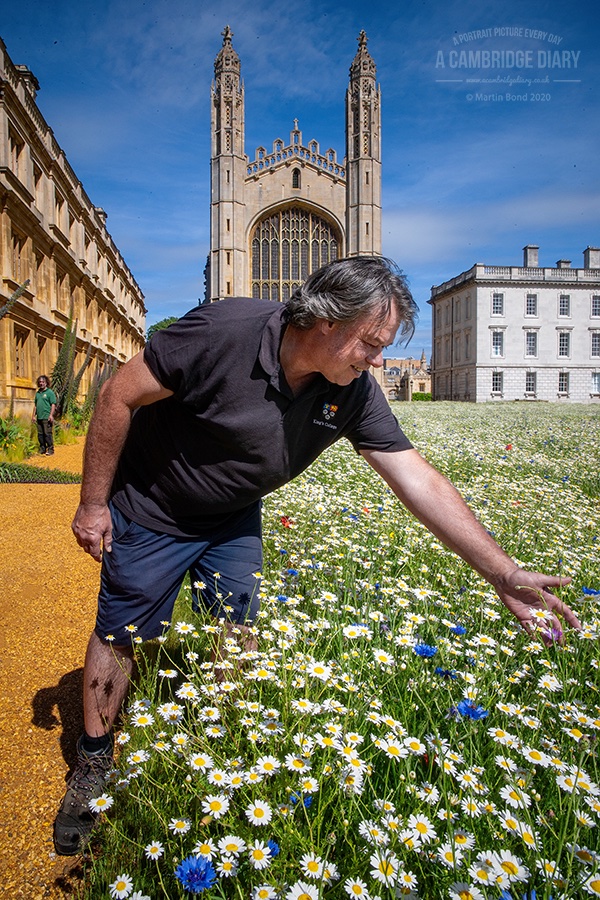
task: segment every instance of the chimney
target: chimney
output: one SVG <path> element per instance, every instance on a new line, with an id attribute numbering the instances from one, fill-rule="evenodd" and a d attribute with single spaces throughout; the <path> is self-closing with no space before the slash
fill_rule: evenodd
<path id="1" fill-rule="evenodd" d="M 584 269 L 596 269 L 600 268 L 600 248 L 588 246 L 583 252 L 584 262 Z"/>
<path id="2" fill-rule="evenodd" d="M 539 246 L 533 245 L 526 245 L 523 249 L 523 267 L 528 268 L 539 267 L 538 256 Z"/>
<path id="3" fill-rule="evenodd" d="M 30 69 L 24 65 L 15 65 L 15 69 L 19 74 L 26 88 L 31 95 L 33 100 L 35 100 L 40 87 L 38 80 Z"/>
<path id="4" fill-rule="evenodd" d="M 561 269 L 565 269 L 570 268 L 571 264 L 571 260 L 563 259 L 557 260 L 556 267 L 556 268 Z"/>

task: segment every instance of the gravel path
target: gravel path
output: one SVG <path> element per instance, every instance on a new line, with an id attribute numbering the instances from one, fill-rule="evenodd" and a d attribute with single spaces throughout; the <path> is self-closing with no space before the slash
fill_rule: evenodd
<path id="1" fill-rule="evenodd" d="M 74 745 L 81 728 L 81 691 L 83 654 L 94 622 L 99 566 L 77 546 L 69 527 L 78 501 L 79 485 L 32 485 L 4 484 L 0 486 L 0 741 L 0 897 L 31 900 L 83 896 L 80 861 L 55 856 L 52 843 L 52 822 L 65 788 L 65 775 L 73 759 Z M 34 457 L 27 462 L 48 468 L 80 472 L 83 438 L 73 445 L 57 446 L 53 458 Z"/>

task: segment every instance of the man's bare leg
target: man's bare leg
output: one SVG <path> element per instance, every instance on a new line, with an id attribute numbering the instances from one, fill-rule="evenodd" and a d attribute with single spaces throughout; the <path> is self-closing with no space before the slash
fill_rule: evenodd
<path id="1" fill-rule="evenodd" d="M 85 731 L 91 737 L 101 737 L 109 732 L 117 718 L 128 691 L 133 665 L 133 651 L 131 647 L 115 647 L 112 643 L 104 642 L 93 632 L 89 641 L 85 659 L 84 680 L 84 709 Z"/>
<path id="2" fill-rule="evenodd" d="M 258 644 L 256 636 L 251 627 L 226 621 L 223 629 L 217 639 L 210 658 L 214 664 L 215 679 L 219 682 L 227 681 L 227 671 L 231 669 L 238 671 L 242 664 L 236 661 L 236 656 L 230 662 L 226 644 L 227 639 L 233 639 L 240 647 L 242 652 L 252 651 L 257 649 Z M 225 662 L 224 666 L 218 664 Z"/>

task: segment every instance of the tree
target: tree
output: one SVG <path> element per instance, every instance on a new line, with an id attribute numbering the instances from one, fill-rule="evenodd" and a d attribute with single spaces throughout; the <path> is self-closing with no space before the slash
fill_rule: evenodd
<path id="1" fill-rule="evenodd" d="M 11 296 L 7 302 L 0 309 L 0 319 L 4 317 L 10 310 L 17 300 L 25 291 L 30 282 L 28 278 Z"/>
<path id="2" fill-rule="evenodd" d="M 172 316 L 163 319 L 156 323 L 150 326 L 147 331 L 146 340 L 149 341 L 153 334 L 157 331 L 166 328 L 178 320 L 178 317 Z"/>

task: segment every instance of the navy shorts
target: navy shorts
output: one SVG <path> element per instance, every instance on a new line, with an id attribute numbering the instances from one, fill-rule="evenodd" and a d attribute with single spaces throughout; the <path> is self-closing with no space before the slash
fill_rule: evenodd
<path id="1" fill-rule="evenodd" d="M 111 634 L 116 646 L 128 646 L 132 636 L 129 626 L 136 626 L 135 636 L 147 640 L 161 635 L 165 630 L 164 621 L 170 622 L 174 604 L 186 574 L 191 574 L 193 609 L 204 609 L 216 618 L 223 618 L 238 624 L 252 624 L 259 607 L 260 578 L 256 577 L 262 566 L 261 503 L 256 503 L 231 526 L 218 528 L 210 540 L 175 536 L 151 530 L 129 519 L 110 502 L 113 532 L 111 553 L 103 553 L 97 618 L 95 632 L 103 641 Z M 193 587 L 198 581 L 204 586 L 199 589 Z"/>

